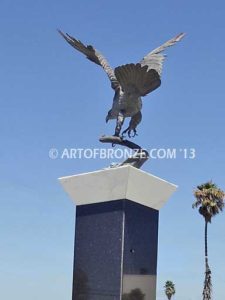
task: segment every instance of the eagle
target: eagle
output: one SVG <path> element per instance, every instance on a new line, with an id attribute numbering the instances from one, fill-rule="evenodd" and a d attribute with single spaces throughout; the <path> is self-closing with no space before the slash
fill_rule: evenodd
<path id="1" fill-rule="evenodd" d="M 111 86 L 115 93 L 113 98 L 112 107 L 108 112 L 106 118 L 106 122 L 115 118 L 116 122 L 115 132 L 114 136 L 123 138 L 127 133 L 129 137 L 137 135 L 137 127 L 142 119 L 141 108 L 142 110 L 142 101 L 141 97 L 143 97 L 155 90 L 161 85 L 161 76 L 163 63 L 166 56 L 162 53 L 166 48 L 172 46 L 183 38 L 185 34 L 181 33 L 166 42 L 159 47 L 150 52 L 139 62 L 135 64 L 131 63 L 119 66 L 114 69 L 111 67 L 105 57 L 96 49 L 91 45 L 86 45 L 69 34 L 65 34 L 60 30 L 58 30 L 61 36 L 74 48 L 85 55 L 87 59 L 102 67 L 106 73 L 111 83 Z M 127 117 L 131 117 L 128 128 L 123 131 L 121 136 L 121 131 L 124 121 Z"/>

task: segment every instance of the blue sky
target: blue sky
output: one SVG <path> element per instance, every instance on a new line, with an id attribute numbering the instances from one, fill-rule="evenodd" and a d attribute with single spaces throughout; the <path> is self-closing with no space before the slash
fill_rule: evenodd
<path id="1" fill-rule="evenodd" d="M 144 99 L 143 116 L 136 142 L 148 148 L 196 148 L 196 159 L 185 159 L 179 154 L 176 159 L 152 159 L 145 164 L 144 170 L 179 185 L 179 189 L 160 212 L 157 300 L 164 300 L 163 285 L 167 279 L 173 280 L 176 285 L 177 292 L 174 299 L 185 300 L 197 300 L 201 298 L 204 267 L 203 252 L 203 220 L 191 207 L 193 200 L 192 191 L 196 185 L 211 179 L 224 189 L 225 107 L 224 102 L 225 86 L 224 82 L 225 24 L 224 20 L 225 6 L 223 1 L 173 1 L 102 1 L 54 1 L 2 0 L 0 6 L 0 30 L 1 34 L 0 59 L 0 94 L 1 108 L 0 127 L 1 134 L 0 165 L 1 172 L 0 189 L 1 200 L 0 223 L 0 299 L 10 300 L 15 298 L 24 300 L 71 299 L 74 223 L 75 208 L 57 181 L 58 177 L 100 169 L 108 165 L 111 161 L 97 159 L 93 160 L 63 159 L 50 160 L 48 153 L 51 147 L 59 149 L 70 148 L 100 147 L 98 140 L 99 135 L 112 133 L 115 123 L 105 124 L 105 115 L 110 107 L 113 94 L 107 78 L 101 69 L 87 60 L 65 43 L 55 30 L 59 28 L 96 47 L 106 56 L 112 66 L 138 61 L 151 50 L 180 32 L 188 33 L 183 41 L 167 51 L 168 57 L 164 65 L 161 87 Z M 218 300 L 224 299 L 224 277 L 225 267 L 223 256 L 225 249 L 225 227 L 224 214 L 215 218 L 209 229 L 209 259 L 213 274 L 214 298 Z"/>

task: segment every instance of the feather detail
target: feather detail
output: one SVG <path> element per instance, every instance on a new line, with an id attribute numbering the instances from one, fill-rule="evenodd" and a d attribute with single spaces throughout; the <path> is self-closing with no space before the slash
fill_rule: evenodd
<path id="1" fill-rule="evenodd" d="M 164 62 L 166 55 L 161 53 L 165 50 L 165 49 L 172 46 L 181 40 L 185 35 L 184 33 L 180 33 L 180 34 L 173 38 L 168 41 L 159 47 L 155 49 L 146 55 L 140 62 L 141 66 L 147 66 L 148 68 L 148 70 L 153 69 L 157 71 L 160 76 L 162 72 L 163 61 Z"/>
<path id="2" fill-rule="evenodd" d="M 58 31 L 63 38 L 74 48 L 85 55 L 89 60 L 99 65 L 103 68 L 111 82 L 111 84 L 112 88 L 116 90 L 119 86 L 119 84 L 115 76 L 114 71 L 110 66 L 109 64 L 103 55 L 91 45 L 86 46 L 80 41 L 76 39 L 68 34 L 64 34 L 62 31 L 58 30 Z"/>
<path id="3" fill-rule="evenodd" d="M 161 83 L 160 78 L 158 74 L 155 70 L 146 70 L 149 68 L 146 66 L 143 67 L 139 64 L 128 64 L 126 65 L 120 66 L 115 69 L 115 73 L 116 77 L 120 84 L 124 92 L 132 94 L 135 94 L 139 96 L 144 96 L 159 87 Z"/>

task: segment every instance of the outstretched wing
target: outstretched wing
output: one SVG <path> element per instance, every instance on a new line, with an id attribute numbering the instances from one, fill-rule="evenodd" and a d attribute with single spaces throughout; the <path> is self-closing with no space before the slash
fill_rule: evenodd
<path id="1" fill-rule="evenodd" d="M 107 74 L 108 78 L 110 79 L 112 88 L 116 90 L 120 85 L 114 73 L 114 71 L 110 66 L 107 61 L 101 53 L 96 50 L 93 46 L 89 45 L 85 46 L 82 42 L 76 39 L 68 34 L 64 34 L 62 31 L 58 30 L 58 31 L 65 40 L 73 47 L 77 50 L 84 54 L 88 59 L 97 64 L 101 66 Z"/>
<path id="2" fill-rule="evenodd" d="M 163 44 L 163 45 L 152 51 L 148 54 L 137 64 L 129 64 L 121 66 L 115 68 L 115 73 L 116 77 L 120 84 L 123 90 L 128 93 L 137 95 L 144 96 L 151 92 L 160 86 L 161 82 L 160 78 L 162 69 L 162 65 L 165 57 L 162 53 L 166 48 L 173 45 L 182 39 L 184 35 L 183 33 L 179 34 L 179 35 Z"/>
<path id="3" fill-rule="evenodd" d="M 165 58 L 165 55 L 161 53 L 166 49 L 166 48 L 172 46 L 183 38 L 185 34 L 184 33 L 180 33 L 180 34 L 173 38 L 168 41 L 159 47 L 155 49 L 146 55 L 140 62 L 141 66 L 147 66 L 149 71 L 150 70 L 152 69 L 156 70 L 159 75 L 161 75 L 163 62 Z"/>

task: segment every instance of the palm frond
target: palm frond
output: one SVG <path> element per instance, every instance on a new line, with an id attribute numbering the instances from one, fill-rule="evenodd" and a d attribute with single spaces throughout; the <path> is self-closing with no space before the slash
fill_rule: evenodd
<path id="1" fill-rule="evenodd" d="M 204 217 L 207 222 L 211 222 L 211 218 L 216 215 L 223 210 L 224 206 L 225 193 L 223 190 L 219 189 L 217 185 L 211 181 L 209 181 L 205 183 L 198 186 L 197 187 L 194 191 L 195 201 L 192 205 L 192 208 L 198 208 L 199 206 L 199 213 Z"/>

